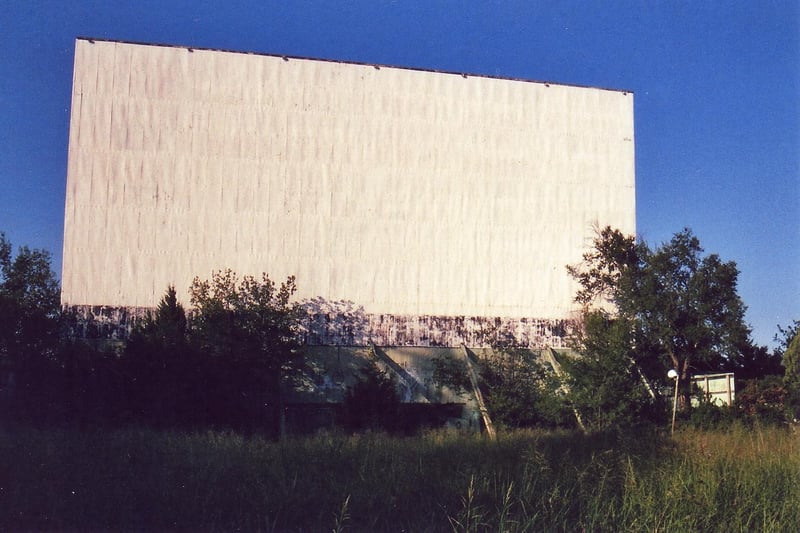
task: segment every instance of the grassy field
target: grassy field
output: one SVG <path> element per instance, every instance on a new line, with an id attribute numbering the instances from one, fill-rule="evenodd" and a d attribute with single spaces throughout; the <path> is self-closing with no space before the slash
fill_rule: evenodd
<path id="1" fill-rule="evenodd" d="M 673 438 L 642 434 L 623 437 L 552 432 L 517 432 L 503 435 L 494 443 L 480 437 L 435 433 L 413 438 L 332 435 L 275 443 L 228 433 L 180 434 L 138 430 L 81 432 L 75 431 L 0 428 L 0 530 L 103 530 L 428 531 L 796 531 L 800 523 L 800 434 L 778 429 L 748 430 L 741 427 L 722 432 L 681 431 Z"/>

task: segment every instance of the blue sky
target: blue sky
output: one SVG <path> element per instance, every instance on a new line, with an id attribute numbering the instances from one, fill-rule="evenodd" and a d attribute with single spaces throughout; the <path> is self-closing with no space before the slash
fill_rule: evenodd
<path id="1" fill-rule="evenodd" d="M 756 342 L 770 345 L 778 327 L 800 318 L 800 2 L 616 1 L 512 1 L 504 2 L 438 1 L 241 2 L 147 0 L 139 1 L 42 1 L 0 0 L 0 228 L 13 242 L 51 251 L 56 272 L 60 269 L 74 39 L 79 36 L 269 53 L 462 72 L 629 90 L 635 92 L 635 112 L 638 234 L 650 244 L 662 243 L 684 227 L 692 228 L 707 251 L 739 264 L 739 289 Z"/>

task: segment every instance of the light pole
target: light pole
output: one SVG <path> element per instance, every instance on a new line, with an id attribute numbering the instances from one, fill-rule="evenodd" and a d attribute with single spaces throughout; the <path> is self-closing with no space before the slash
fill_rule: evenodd
<path id="1" fill-rule="evenodd" d="M 671 434 L 675 435 L 674 434 L 677 407 L 678 393 L 679 376 L 678 372 L 674 369 L 670 369 L 667 374 L 668 378 L 675 380 L 675 388 L 673 406 L 673 408 Z"/>

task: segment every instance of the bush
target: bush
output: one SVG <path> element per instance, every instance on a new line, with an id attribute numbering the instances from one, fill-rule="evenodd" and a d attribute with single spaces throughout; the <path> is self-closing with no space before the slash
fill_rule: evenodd
<path id="1" fill-rule="evenodd" d="M 650 396 L 634 361 L 635 354 L 631 323 L 623 318 L 614 318 L 601 311 L 589 311 L 584 314 L 584 324 L 575 341 L 575 348 L 581 355 L 577 357 L 565 359 L 560 363 L 566 374 L 569 387 L 568 399 L 580 415 L 584 426 L 590 430 L 627 429 L 645 424 L 661 424 L 666 419 L 664 405 Z"/>
<path id="2" fill-rule="evenodd" d="M 554 427 L 571 425 L 572 416 L 558 390 L 560 385 L 556 376 L 544 367 L 534 354 L 527 350 L 506 349 L 481 360 L 480 386 L 486 399 L 487 407 L 495 423 L 510 428 L 539 427 Z"/>
<path id="3" fill-rule="evenodd" d="M 702 402 L 690 411 L 688 423 L 691 427 L 703 430 L 715 430 L 730 427 L 736 419 L 736 411 L 728 406 L 722 406 L 716 405 L 710 402 Z"/>
<path id="4" fill-rule="evenodd" d="M 792 420 L 792 414 L 789 405 L 789 392 L 780 376 L 771 376 L 762 379 L 746 381 L 743 389 L 736 391 L 736 409 L 740 418 L 746 421 L 770 424 L 785 424 Z"/>

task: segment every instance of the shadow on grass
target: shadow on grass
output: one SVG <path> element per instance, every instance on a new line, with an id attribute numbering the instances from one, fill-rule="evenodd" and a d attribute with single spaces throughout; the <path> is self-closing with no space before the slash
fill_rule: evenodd
<path id="1" fill-rule="evenodd" d="M 693 448 L 688 457 L 672 440 L 657 432 L 579 434 L 572 432 L 517 431 L 500 435 L 497 441 L 440 431 L 402 439 L 377 433 L 361 435 L 325 434 L 277 443 L 229 432 L 157 432 L 149 430 L 85 431 L 18 428 L 0 430 L 0 530 L 128 530 L 369 531 L 432 531 L 647 530 L 704 526 L 709 516 L 719 516 L 713 494 L 691 501 L 673 497 L 682 486 L 709 482 L 725 470 Z M 798 514 L 779 502 L 763 509 L 746 509 L 747 502 L 740 501 L 739 521 L 767 510 L 779 526 Z M 796 461 L 771 463 L 769 474 L 788 481 L 798 465 Z M 756 494 L 764 476 L 743 477 L 738 490 Z M 789 499 L 800 495 L 795 485 L 777 486 Z M 783 446 L 790 458 L 797 448 Z"/>

